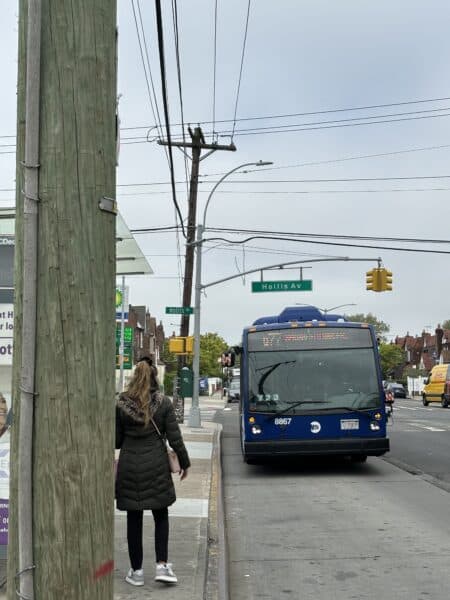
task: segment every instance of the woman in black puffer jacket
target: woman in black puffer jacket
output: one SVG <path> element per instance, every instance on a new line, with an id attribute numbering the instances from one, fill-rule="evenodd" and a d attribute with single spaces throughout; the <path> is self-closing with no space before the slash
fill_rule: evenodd
<path id="1" fill-rule="evenodd" d="M 177 579 L 168 560 L 168 538 L 169 532 L 168 507 L 175 502 L 176 497 L 167 455 L 166 445 L 161 436 L 165 437 L 178 456 L 181 481 L 186 477 L 190 462 L 175 415 L 171 400 L 160 393 L 156 372 L 149 359 L 145 358 L 137 363 L 132 379 L 125 392 L 120 395 L 116 407 L 116 447 L 121 449 L 117 468 L 116 489 L 117 509 L 127 511 L 127 537 L 131 568 L 125 578 L 128 583 L 137 586 L 145 585 L 142 567 L 143 557 L 142 535 L 143 531 L 143 511 L 151 509 L 155 523 L 156 581 L 167 583 L 176 583 Z"/>

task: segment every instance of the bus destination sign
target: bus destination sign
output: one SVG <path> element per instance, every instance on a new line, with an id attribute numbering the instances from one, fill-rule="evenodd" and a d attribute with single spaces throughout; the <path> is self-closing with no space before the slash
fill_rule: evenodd
<path id="1" fill-rule="evenodd" d="M 315 328 L 308 328 L 273 330 L 275 331 L 264 331 L 250 332 L 248 335 L 248 351 L 305 350 L 320 349 L 353 348 L 367 348 L 373 346 L 370 332 L 368 328 L 319 327 Z"/>

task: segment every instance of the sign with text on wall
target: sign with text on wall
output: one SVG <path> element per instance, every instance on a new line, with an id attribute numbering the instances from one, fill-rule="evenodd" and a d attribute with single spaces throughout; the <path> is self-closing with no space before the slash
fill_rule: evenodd
<path id="1" fill-rule="evenodd" d="M 13 344 L 14 308 L 14 304 L 0 304 L 0 365 L 12 365 L 13 351 Z"/>

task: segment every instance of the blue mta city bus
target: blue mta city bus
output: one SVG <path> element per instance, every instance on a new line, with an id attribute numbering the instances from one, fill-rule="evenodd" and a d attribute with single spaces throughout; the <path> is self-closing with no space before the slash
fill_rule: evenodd
<path id="1" fill-rule="evenodd" d="M 241 446 L 244 460 L 248 463 L 275 456 L 335 455 L 348 456 L 355 462 L 364 462 L 368 456 L 381 456 L 389 450 L 389 440 L 386 433 L 385 395 L 383 391 L 377 340 L 373 327 L 367 324 L 348 322 L 339 315 L 324 314 L 314 306 L 285 308 L 280 315 L 260 318 L 244 330 L 241 354 L 241 383 L 240 416 Z"/>

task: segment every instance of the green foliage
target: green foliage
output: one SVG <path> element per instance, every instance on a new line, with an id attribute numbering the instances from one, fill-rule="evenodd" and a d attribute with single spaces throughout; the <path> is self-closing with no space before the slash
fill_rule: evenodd
<path id="1" fill-rule="evenodd" d="M 228 349 L 229 345 L 216 333 L 207 333 L 200 336 L 200 375 L 211 377 L 222 377 L 222 367 L 219 361 L 222 353 Z"/>
<path id="2" fill-rule="evenodd" d="M 450 319 L 446 320 L 442 323 L 442 328 L 445 329 L 450 329 Z"/>
<path id="3" fill-rule="evenodd" d="M 164 387 L 165 393 L 171 395 L 173 390 L 173 381 L 177 374 L 178 360 L 178 356 L 168 351 L 168 338 L 164 342 L 163 351 L 160 357 L 162 361 L 166 366 L 164 380 Z"/>
<path id="4" fill-rule="evenodd" d="M 400 347 L 393 344 L 389 344 L 381 343 L 379 349 L 383 379 L 388 379 L 390 374 L 397 369 L 405 364 L 406 358 L 406 354 Z"/>
<path id="5" fill-rule="evenodd" d="M 222 377 L 222 367 L 219 361 L 221 354 L 227 350 L 230 346 L 216 333 L 207 333 L 200 336 L 200 376 L 217 377 Z M 161 358 L 166 365 L 166 371 L 164 385 L 166 393 L 172 394 L 173 380 L 176 375 L 178 366 L 178 359 L 177 355 L 169 352 L 168 347 L 168 339 L 164 343 L 164 349 Z M 186 358 L 186 365 L 192 367 L 192 356 Z"/>
<path id="6" fill-rule="evenodd" d="M 390 329 L 389 325 L 379 319 L 370 312 L 365 315 L 362 313 L 350 315 L 345 315 L 345 318 L 349 321 L 369 323 L 369 324 L 373 325 L 377 335 L 382 342 L 386 342 L 386 335 Z"/>

